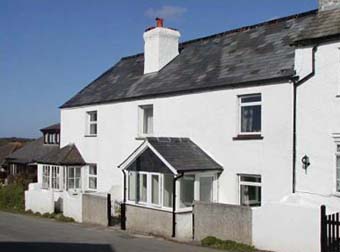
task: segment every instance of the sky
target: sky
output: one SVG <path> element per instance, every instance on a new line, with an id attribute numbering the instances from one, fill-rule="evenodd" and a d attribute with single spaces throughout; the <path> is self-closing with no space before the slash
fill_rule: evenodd
<path id="1" fill-rule="evenodd" d="M 117 62 L 122 57 L 142 52 L 144 44 L 142 36 L 144 31 L 147 27 L 155 25 L 154 17 L 162 17 L 166 26 L 178 29 L 181 33 L 181 41 L 193 39 L 252 24 L 311 10 L 317 8 L 317 0 L 186 0 L 177 1 L 135 0 L 0 0 L 0 137 L 39 137 L 41 128 L 60 121 L 60 106 L 93 80 Z"/>

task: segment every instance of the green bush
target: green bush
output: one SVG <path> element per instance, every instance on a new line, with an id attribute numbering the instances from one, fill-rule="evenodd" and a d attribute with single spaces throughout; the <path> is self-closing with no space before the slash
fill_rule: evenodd
<path id="1" fill-rule="evenodd" d="M 225 240 L 221 240 L 217 238 L 216 237 L 208 236 L 201 241 L 202 246 L 210 247 L 220 249 L 227 250 L 235 252 L 252 252 L 256 251 L 256 248 L 255 247 L 233 241 Z"/>
<path id="2" fill-rule="evenodd" d="M 75 222 L 75 220 L 73 218 L 64 216 L 63 214 L 59 213 L 60 214 L 56 214 L 54 218 L 59 221 L 64 222 Z"/>
<path id="3" fill-rule="evenodd" d="M 20 211 L 24 211 L 25 207 L 24 202 L 24 185 L 20 183 L 13 183 L 6 186 L 0 188 L 0 209 L 7 210 Z"/>

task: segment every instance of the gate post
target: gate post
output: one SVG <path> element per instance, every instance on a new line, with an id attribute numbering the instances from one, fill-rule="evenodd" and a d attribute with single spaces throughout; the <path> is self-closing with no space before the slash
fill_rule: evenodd
<path id="1" fill-rule="evenodd" d="M 112 224 L 111 219 L 112 221 L 111 213 L 112 209 L 111 200 L 111 194 L 107 194 L 107 212 L 108 226 L 111 226 Z"/>
<path id="2" fill-rule="evenodd" d="M 321 220 L 320 233 L 321 251 L 322 252 L 327 252 L 327 231 L 326 214 L 326 208 L 324 204 L 323 206 L 322 204 L 320 213 Z"/>

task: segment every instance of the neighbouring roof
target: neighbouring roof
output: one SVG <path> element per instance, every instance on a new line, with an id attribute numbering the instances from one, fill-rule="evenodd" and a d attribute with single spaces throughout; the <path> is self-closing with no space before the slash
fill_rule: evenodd
<path id="1" fill-rule="evenodd" d="M 39 159 L 54 150 L 59 149 L 59 145 L 54 145 L 44 144 L 44 139 L 45 138 L 41 137 L 32 142 L 27 143 L 26 145 L 9 155 L 7 158 L 10 162 L 16 163 L 27 164 L 36 162 Z"/>
<path id="2" fill-rule="evenodd" d="M 52 151 L 46 155 L 42 157 L 37 160 L 38 163 L 48 164 L 61 165 L 85 165 L 86 163 L 80 153 L 76 146 L 74 144 L 70 144 L 60 149 L 61 148 L 59 148 Z"/>
<path id="3" fill-rule="evenodd" d="M 134 155 L 141 158 L 141 166 L 145 163 L 153 163 L 155 167 L 147 167 L 148 171 L 155 172 L 157 171 L 165 173 L 168 168 L 163 165 L 167 162 L 173 168 L 179 173 L 193 171 L 223 170 L 223 167 L 214 160 L 196 144 L 188 138 L 183 138 L 163 137 L 157 138 L 151 137 L 153 138 L 146 138 L 144 144 L 151 145 L 152 148 L 148 147 L 147 149 L 143 149 L 143 144 L 132 153 L 130 157 Z M 128 170 L 135 170 L 135 160 L 130 164 L 126 164 Z M 166 162 L 159 162 L 160 158 L 155 155 L 157 152 Z M 123 167 L 125 162 L 129 162 L 127 158 L 119 167 Z M 151 154 L 150 149 L 152 152 L 156 151 L 156 153 Z"/>
<path id="4" fill-rule="evenodd" d="M 0 146 L 0 167 L 5 164 L 6 159 L 9 155 L 23 146 L 23 143 L 19 142 L 12 142 L 4 145 Z"/>
<path id="5" fill-rule="evenodd" d="M 60 132 L 60 123 L 56 123 L 58 124 L 54 124 L 44 128 L 43 128 L 39 130 L 43 132 L 50 131 L 56 131 Z"/>
<path id="6" fill-rule="evenodd" d="M 241 85 L 257 84 L 275 80 L 284 80 L 295 76 L 294 64 L 295 48 L 291 45 L 296 41 L 312 37 L 328 36 L 339 33 L 339 27 L 340 9 L 321 12 L 316 10 L 230 31 L 225 32 L 207 37 L 186 42 L 180 44 L 180 54 L 172 61 L 157 73 L 143 74 L 144 64 L 144 55 L 140 54 L 123 58 L 119 62 L 96 79 L 63 105 L 62 108 L 121 101 L 163 95 L 170 95 L 216 89 Z"/>

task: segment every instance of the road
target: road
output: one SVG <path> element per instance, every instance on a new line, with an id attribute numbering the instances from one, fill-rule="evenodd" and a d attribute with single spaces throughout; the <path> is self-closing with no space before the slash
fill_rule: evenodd
<path id="1" fill-rule="evenodd" d="M 149 237 L 135 236 L 122 231 L 111 228 L 75 223 L 66 223 L 58 222 L 54 220 L 31 216 L 0 212 L 0 251 L 13 252 L 29 251 L 36 252 L 67 252 L 71 251 L 92 252 L 118 252 L 135 251 L 142 252 L 146 251 L 155 252 L 166 252 L 170 251 L 181 252 L 206 252 L 217 251 L 211 249 Z"/>

